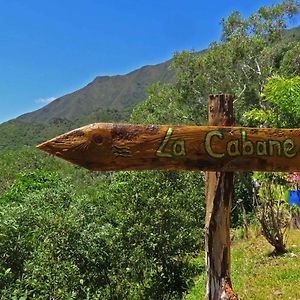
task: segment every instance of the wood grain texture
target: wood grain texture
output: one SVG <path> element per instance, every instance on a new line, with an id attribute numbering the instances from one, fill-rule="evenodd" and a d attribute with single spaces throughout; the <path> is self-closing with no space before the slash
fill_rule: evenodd
<path id="1" fill-rule="evenodd" d="M 230 274 L 231 265 L 230 244 L 230 216 L 234 186 L 233 181 L 233 172 L 206 172 L 206 208 L 205 231 L 206 272 L 206 297 L 210 300 L 229 299 L 234 300 L 238 299 L 237 293 L 233 292 Z M 210 95 L 208 102 L 208 124 L 213 125 L 230 126 L 234 125 L 233 110 L 233 97 L 230 95 Z M 243 144 L 238 150 L 243 154 Z M 243 133 L 240 140 L 243 141 Z"/>
<path id="2" fill-rule="evenodd" d="M 117 124 L 103 123 L 96 123 L 71 131 L 37 146 L 40 149 L 93 171 L 162 169 L 177 170 L 237 171 L 248 171 L 252 170 L 269 171 L 300 171 L 300 129 L 269 129 L 247 128 L 216 126 L 171 126 Z"/>

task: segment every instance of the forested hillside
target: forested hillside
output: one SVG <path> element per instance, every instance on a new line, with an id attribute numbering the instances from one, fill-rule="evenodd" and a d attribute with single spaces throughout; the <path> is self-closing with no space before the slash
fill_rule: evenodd
<path id="1" fill-rule="evenodd" d="M 135 123 L 207 124 L 207 98 L 210 93 L 231 93 L 235 99 L 234 105 L 236 124 L 254 126 L 300 127 L 300 51 L 299 28 L 285 33 L 289 19 L 299 12 L 299 2 L 285 1 L 277 5 L 262 8 L 248 18 L 243 18 L 237 11 L 222 21 L 222 36 L 204 52 L 185 51 L 174 55 L 171 64 L 176 76 L 171 79 L 166 74 L 159 80 L 169 83 L 155 83 L 149 88 L 147 98 L 136 106 L 142 92 L 137 95 L 135 103 L 128 107 L 128 101 L 120 96 L 120 105 L 109 102 L 107 107 L 92 106 L 79 115 L 84 102 L 85 89 L 75 93 L 74 103 L 81 103 L 76 112 L 72 110 L 72 100 L 58 100 L 41 111 L 1 125 L 0 134 L 0 299 L 112 299 L 181 299 L 193 285 L 195 277 L 203 278 L 204 269 L 197 259 L 203 248 L 203 231 L 205 215 L 204 174 L 200 172 L 166 172 L 161 171 L 129 172 L 105 172 L 91 173 L 61 160 L 47 155 L 32 147 L 41 141 L 75 127 L 96 121 L 114 121 L 123 120 Z M 280 206 L 280 216 L 288 216 L 292 213 L 280 193 L 270 203 L 265 195 L 265 189 L 272 188 L 276 191 L 283 191 L 290 184 L 284 175 L 235 173 L 235 189 L 232 213 L 232 227 L 242 231 L 246 230 L 245 224 L 254 224 L 259 228 L 263 219 L 259 214 L 264 207 Z M 108 87 L 121 78 L 97 78 L 88 93 L 93 93 L 97 81 Z M 134 74 L 130 74 L 125 90 L 132 96 L 136 93 L 130 89 Z M 60 105 L 69 102 L 63 115 Z M 53 115 L 47 117 L 47 108 L 53 108 Z"/>

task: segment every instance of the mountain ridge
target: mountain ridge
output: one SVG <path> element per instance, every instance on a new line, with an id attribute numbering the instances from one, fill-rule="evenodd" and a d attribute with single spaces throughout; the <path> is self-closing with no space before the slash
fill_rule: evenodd
<path id="1" fill-rule="evenodd" d="M 88 115 L 99 109 L 113 109 L 122 110 L 130 106 L 134 106 L 145 99 L 148 86 L 158 81 L 165 83 L 172 82 L 174 78 L 174 72 L 169 69 L 170 63 L 170 59 L 169 61 L 154 65 L 147 65 L 128 73 L 124 75 L 102 76 L 98 76 L 91 82 L 82 88 L 58 98 L 47 105 L 35 111 L 24 114 L 16 118 L 16 120 L 28 123 L 46 123 L 55 118 L 65 119 L 71 121 Z"/>

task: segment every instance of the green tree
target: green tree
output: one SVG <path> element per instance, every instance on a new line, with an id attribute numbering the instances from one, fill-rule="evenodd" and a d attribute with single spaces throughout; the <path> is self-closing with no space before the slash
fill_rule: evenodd
<path id="1" fill-rule="evenodd" d="M 203 245 L 203 228 L 205 216 L 204 205 L 204 187 L 201 173 L 186 172 L 182 173 L 174 172 L 152 171 L 154 172 L 122 172 L 114 175 L 109 193 L 117 224 L 117 234 L 112 237 L 112 242 L 114 246 L 115 275 L 110 284 L 114 287 L 117 299 L 178 299 L 191 284 L 193 278 L 200 270 L 191 262 Z"/>
<path id="2" fill-rule="evenodd" d="M 24 171 L 14 174 L 15 179 L 0 197 L 0 254 L 2 258 L 0 262 L 0 299 L 5 299 L 27 297 L 37 299 L 53 298 L 62 299 L 147 299 L 177 298 L 191 285 L 193 276 L 201 271 L 198 266 L 193 265 L 193 259 L 202 244 L 202 231 L 204 216 L 204 199 L 201 173 L 152 172 L 121 172 L 110 177 L 110 184 L 100 176 L 87 174 L 76 168 L 71 173 L 69 168 L 54 172 L 46 169 L 55 167 L 50 157 L 51 164 L 43 169 Z M 24 156 L 24 169 L 30 166 L 29 156 Z M 14 165 L 16 160 L 20 153 L 16 153 L 10 164 Z"/>
<path id="3" fill-rule="evenodd" d="M 221 39 L 225 43 L 233 39 L 244 37 L 255 36 L 259 36 L 265 39 L 271 43 L 275 40 L 276 41 L 282 34 L 282 30 L 286 28 L 287 24 L 285 20 L 291 18 L 297 13 L 299 9 L 299 5 L 298 1 L 290 0 L 285 0 L 281 2 L 281 3 L 267 7 L 263 6 L 255 13 L 245 20 L 238 11 L 233 12 L 227 19 L 222 19 L 222 23 L 223 29 Z"/>
<path id="4" fill-rule="evenodd" d="M 292 65 L 297 60 L 298 46 L 293 42 L 286 38 L 283 29 L 287 27 L 288 20 L 298 13 L 300 4 L 296 1 L 282 1 L 284 2 L 268 7 L 263 7 L 249 17 L 245 19 L 237 12 L 232 13 L 227 19 L 222 20 L 223 31 L 220 42 L 215 42 L 206 50 L 201 52 L 185 51 L 174 55 L 172 66 L 176 71 L 176 81 L 173 85 L 154 87 L 150 92 L 148 97 L 144 103 L 133 110 L 132 120 L 136 122 L 143 120 L 140 115 L 150 122 L 159 121 L 178 124 L 186 123 L 205 124 L 207 115 L 206 111 L 207 95 L 213 93 L 232 93 L 235 98 L 235 110 L 238 123 L 242 121 L 240 116 L 251 107 L 260 107 L 261 94 L 267 79 L 273 75 L 290 72 L 295 73 L 298 69 Z"/>
<path id="5" fill-rule="evenodd" d="M 268 79 L 263 91 L 262 107 L 250 110 L 244 114 L 244 118 L 256 125 L 262 125 L 266 127 L 299 127 L 300 121 L 300 76 L 290 77 L 292 78 L 274 77 Z"/>

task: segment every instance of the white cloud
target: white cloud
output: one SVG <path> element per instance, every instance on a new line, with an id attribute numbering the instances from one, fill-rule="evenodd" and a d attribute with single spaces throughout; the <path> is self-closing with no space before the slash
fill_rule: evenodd
<path id="1" fill-rule="evenodd" d="M 36 99 L 36 103 L 41 104 L 47 104 L 57 99 L 56 97 L 50 97 L 48 98 L 39 98 L 37 101 Z"/>

